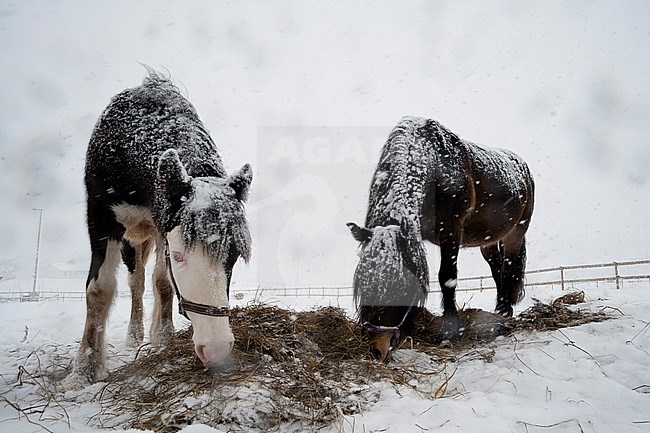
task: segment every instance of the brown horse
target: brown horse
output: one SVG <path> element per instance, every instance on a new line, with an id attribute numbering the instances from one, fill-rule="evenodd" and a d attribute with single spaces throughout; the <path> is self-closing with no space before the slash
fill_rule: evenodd
<path id="1" fill-rule="evenodd" d="M 371 183 L 365 228 L 348 222 L 353 237 L 361 243 L 360 258 L 354 277 L 354 293 L 360 319 L 367 331 L 377 358 L 385 360 L 400 337 L 412 333 L 418 306 L 424 305 L 428 293 L 429 275 L 423 241 L 427 240 L 440 247 L 441 257 L 439 280 L 443 296 L 443 314 L 442 339 L 457 340 L 462 334 L 455 299 L 457 280 L 457 259 L 460 247 L 480 247 L 483 256 L 489 264 L 497 287 L 496 311 L 505 316 L 513 315 L 513 306 L 524 297 L 523 283 L 526 257 L 525 236 L 533 212 L 534 196 L 534 182 L 526 163 L 511 151 L 481 147 L 462 139 L 434 120 L 404 117 L 392 131 L 384 147 Z"/>

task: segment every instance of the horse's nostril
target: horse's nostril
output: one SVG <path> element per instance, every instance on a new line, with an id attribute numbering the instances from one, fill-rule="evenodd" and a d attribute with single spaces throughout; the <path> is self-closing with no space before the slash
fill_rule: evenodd
<path id="1" fill-rule="evenodd" d="M 197 355 L 203 364 L 205 365 L 208 363 L 208 359 L 205 353 L 205 345 L 196 345 L 195 347 L 195 351 Z"/>
<path id="2" fill-rule="evenodd" d="M 393 337 L 393 333 L 373 333 L 368 337 L 370 337 L 371 349 L 371 355 L 376 359 L 380 361 L 386 361 L 389 355 L 391 347 L 390 343 Z"/>
<path id="3" fill-rule="evenodd" d="M 195 345 L 195 352 L 203 364 L 207 367 L 224 365 L 223 364 L 227 362 L 227 359 L 233 348 L 234 344 L 234 340 L 230 340 L 214 344 L 199 344 Z"/>
<path id="4" fill-rule="evenodd" d="M 380 349 L 376 348 L 372 347 L 374 348 L 371 348 L 371 355 L 374 359 L 378 360 L 382 360 L 382 352 Z"/>

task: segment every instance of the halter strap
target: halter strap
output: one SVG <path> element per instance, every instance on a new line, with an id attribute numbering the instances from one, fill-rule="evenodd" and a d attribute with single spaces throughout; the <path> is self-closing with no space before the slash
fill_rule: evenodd
<path id="1" fill-rule="evenodd" d="M 369 322 L 365 321 L 361 324 L 363 328 L 371 332 L 378 333 L 394 333 L 393 338 L 398 339 L 400 338 L 400 328 L 404 323 L 407 317 L 412 310 L 414 305 L 412 303 L 408 308 L 400 323 L 395 326 L 384 326 L 374 325 Z"/>
<path id="2" fill-rule="evenodd" d="M 394 333 L 393 338 L 399 339 L 401 331 L 400 330 L 401 326 L 405 323 L 406 319 L 411 312 L 413 308 L 416 303 L 417 295 L 417 291 L 413 298 L 411 303 L 399 324 L 395 326 L 384 326 L 374 325 L 369 322 L 365 321 L 360 324 L 363 328 L 371 332 L 378 333 Z"/>
<path id="3" fill-rule="evenodd" d="M 171 282 L 176 294 L 178 301 L 179 314 L 190 320 L 186 312 L 192 312 L 200 315 L 216 317 L 230 317 L 230 310 L 229 306 L 214 306 L 192 302 L 183 297 L 180 292 L 173 273 L 171 262 L 169 245 L 165 234 L 164 236 L 164 251 L 166 266 Z"/>

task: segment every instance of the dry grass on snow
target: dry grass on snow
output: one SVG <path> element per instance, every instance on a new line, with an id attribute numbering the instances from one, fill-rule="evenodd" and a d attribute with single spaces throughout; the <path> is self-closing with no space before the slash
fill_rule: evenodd
<path id="1" fill-rule="evenodd" d="M 444 396 L 450 376 L 446 370 L 447 363 L 475 357 L 490 361 L 492 350 L 485 350 L 485 342 L 501 335 L 524 331 L 545 331 L 606 319 L 607 315 L 568 309 L 566 303 L 584 302 L 584 294 L 571 294 L 550 304 L 537 303 L 516 318 L 508 319 L 480 310 L 460 310 L 465 333 L 460 343 L 441 345 L 438 336 L 441 318 L 423 309 L 419 315 L 416 334 L 401 345 L 425 353 L 429 361 L 425 366 L 396 361 L 384 364 L 369 359 L 369 349 L 358 324 L 346 316 L 342 309 L 329 307 L 307 312 L 298 312 L 261 304 L 234 309 L 231 321 L 237 340 L 231 365 L 222 371 L 211 375 L 205 373 L 193 351 L 190 329 L 178 332 L 164 349 L 144 348 L 134 361 L 113 372 L 98 398 L 103 408 L 97 420 L 100 425 L 113 426 L 117 425 L 161 431 L 173 431 L 187 424 L 199 422 L 212 425 L 227 424 L 264 429 L 276 426 L 281 422 L 299 422 L 314 426 L 330 424 L 345 414 L 359 413 L 379 399 L 379 393 L 371 384 L 382 381 L 409 388 L 433 398 Z M 424 391 L 412 385 L 424 377 L 437 384 Z"/>

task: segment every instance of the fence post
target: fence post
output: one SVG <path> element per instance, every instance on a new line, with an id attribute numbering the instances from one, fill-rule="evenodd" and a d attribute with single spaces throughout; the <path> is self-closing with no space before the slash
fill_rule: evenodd
<path id="1" fill-rule="evenodd" d="M 620 289 L 620 277 L 619 273 L 618 264 L 617 262 L 613 262 L 615 274 L 615 278 L 616 288 L 617 290 Z"/>
<path id="2" fill-rule="evenodd" d="M 564 291 L 565 289 L 564 271 L 564 267 L 562 266 L 560 266 L 560 270 L 561 284 L 561 290 Z"/>

